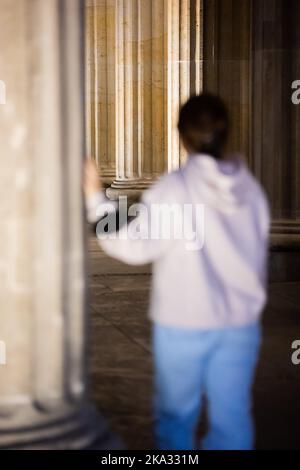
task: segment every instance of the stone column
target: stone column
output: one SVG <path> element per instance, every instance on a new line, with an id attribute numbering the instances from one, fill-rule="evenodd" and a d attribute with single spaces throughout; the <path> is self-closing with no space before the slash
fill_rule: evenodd
<path id="1" fill-rule="evenodd" d="M 253 169 L 262 182 L 270 198 L 272 210 L 271 251 L 271 267 L 270 271 L 271 279 L 278 281 L 293 281 L 299 279 L 300 259 L 299 253 L 300 245 L 299 151 L 300 153 L 299 125 L 300 105 L 292 104 L 292 82 L 300 78 L 300 40 L 298 20 L 300 13 L 300 6 L 297 0 L 287 2 L 283 0 L 262 1 L 254 0 L 253 5 L 253 78 Z"/>
<path id="2" fill-rule="evenodd" d="M 253 88 L 253 166 L 255 172 L 264 185 L 270 198 L 272 205 L 273 222 L 272 227 L 272 246 L 284 249 L 300 246 L 300 208 L 299 185 L 299 154 L 300 150 L 299 131 L 299 120 L 300 106 L 292 103 L 292 82 L 300 78 L 300 35 L 297 20 L 300 14 L 300 6 L 297 0 L 287 2 L 283 0 L 262 1 L 254 0 L 253 5 L 253 75 L 254 79 Z"/>
<path id="3" fill-rule="evenodd" d="M 203 80 L 204 88 L 221 94 L 228 102 L 232 118 L 232 130 L 230 149 L 234 151 L 242 151 L 248 160 L 249 165 L 266 190 L 270 200 L 272 212 L 271 249 L 271 280 L 297 280 L 300 267 L 299 247 L 300 241 L 299 143 L 299 122 L 300 106 L 292 103 L 292 82 L 299 79 L 300 63 L 298 18 L 300 13 L 300 2 L 296 0 L 289 1 L 281 0 L 204 0 L 204 61 Z"/>
<path id="4" fill-rule="evenodd" d="M 88 77 L 87 101 L 91 103 L 89 108 L 88 134 L 91 135 L 92 152 L 94 151 L 102 169 L 104 155 L 101 153 L 100 156 L 95 143 L 98 138 L 105 144 L 109 130 L 114 126 L 114 144 L 110 142 L 110 155 L 115 152 L 116 176 L 109 191 L 110 195 L 118 194 L 120 190 L 134 191 L 148 187 L 165 170 L 172 170 L 185 160 L 185 151 L 180 147 L 176 125 L 180 105 L 191 93 L 199 92 L 202 84 L 202 0 L 89 0 L 87 3 L 88 24 L 91 25 L 92 20 L 94 29 L 98 22 L 99 11 L 102 11 L 102 18 L 109 12 L 109 21 L 102 20 L 100 28 L 104 35 L 92 33 L 89 25 L 87 30 L 87 41 L 94 52 L 92 61 L 88 53 L 90 75 Z M 105 109 L 110 109 L 104 100 L 113 96 L 112 87 L 114 86 L 113 112 L 105 113 Z M 96 73 L 102 66 L 100 64 L 104 55 L 104 63 L 111 64 L 106 76 L 104 71 Z M 97 124 L 97 106 L 92 103 L 104 103 Z M 104 127 L 101 126 L 101 119 L 107 123 L 106 137 Z M 109 48 L 105 47 L 108 36 L 112 42 Z M 96 106 L 90 118 L 90 107 Z M 93 72 L 97 79 L 91 78 Z"/>
<path id="5" fill-rule="evenodd" d="M 116 163 L 115 158 L 116 152 L 115 97 L 115 69 L 116 65 L 115 60 L 115 0 L 85 0 L 86 46 L 85 57 L 86 55 L 86 129 L 88 153 L 94 157 L 101 170 L 101 175 L 105 182 L 109 184 L 115 179 L 116 173 Z"/>
<path id="6" fill-rule="evenodd" d="M 191 91 L 198 91 L 201 86 L 201 0 L 186 0 L 182 1 L 172 0 L 118 0 L 117 5 L 117 71 L 116 79 L 117 85 L 117 152 L 116 156 L 117 166 L 117 177 L 111 188 L 145 188 L 155 180 L 162 172 L 176 168 L 186 158 L 183 149 L 180 145 L 176 126 L 180 104 L 187 99 Z"/>
<path id="7" fill-rule="evenodd" d="M 6 104 L 0 106 L 0 123 L 1 153 L 6 156 L 1 162 L 0 235 L 0 340 L 5 343 L 7 365 L 0 365 L 0 448 L 80 448 L 94 446 L 110 448 L 114 446 L 102 421 L 88 401 L 86 386 L 86 327 L 83 210 L 81 187 L 82 157 L 83 153 L 82 65 L 81 4 L 80 0 L 2 0 L 0 7 L 0 40 L 2 47 L 0 62 L 1 79 L 6 84 Z"/>
<path id="8" fill-rule="evenodd" d="M 242 152 L 249 158 L 251 151 L 251 60 L 251 44 L 252 4 L 251 0 L 204 0 L 203 11 L 204 36 L 203 40 L 204 44 L 203 56 L 204 60 L 203 73 L 203 86 L 206 91 L 220 94 L 227 102 L 231 115 L 231 133 L 229 145 L 230 152 Z"/>
<path id="9" fill-rule="evenodd" d="M 165 131 L 167 132 L 166 151 L 166 158 L 168 171 L 174 170 L 186 160 L 186 153 L 179 141 L 179 137 L 177 127 L 178 116 L 180 105 L 184 103 L 191 94 L 198 94 L 202 89 L 203 35 L 203 0 L 183 0 L 181 1 L 173 0 L 165 3 L 166 64 L 167 68 L 165 81 L 166 93 L 165 108 L 166 122 Z"/>

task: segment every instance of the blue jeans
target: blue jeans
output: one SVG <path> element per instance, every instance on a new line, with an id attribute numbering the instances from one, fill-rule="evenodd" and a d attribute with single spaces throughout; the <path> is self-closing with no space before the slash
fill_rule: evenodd
<path id="1" fill-rule="evenodd" d="M 163 450 L 192 450 L 197 448 L 195 434 L 201 409 L 202 396 L 205 394 L 208 406 L 209 431 L 201 448 L 214 450 L 229 449 L 252 449 L 254 444 L 254 432 L 251 411 L 251 388 L 259 351 L 260 339 L 260 326 L 256 325 L 215 330 L 198 330 L 180 329 L 154 324 L 153 345 L 155 369 L 155 431 L 157 448 Z"/>

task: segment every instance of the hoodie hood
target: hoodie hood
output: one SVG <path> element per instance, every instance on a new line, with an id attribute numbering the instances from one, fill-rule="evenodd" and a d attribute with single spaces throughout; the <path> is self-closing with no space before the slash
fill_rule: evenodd
<path id="1" fill-rule="evenodd" d="M 253 189 L 251 177 L 243 160 L 240 155 L 234 156 L 230 159 L 220 161 L 206 154 L 198 154 L 194 155 L 190 155 L 186 166 L 186 170 L 188 174 L 188 179 L 195 182 L 191 191 L 195 196 L 197 191 L 197 199 L 202 199 L 207 203 L 222 212 L 228 213 L 232 213 L 239 209 L 248 202 Z"/>

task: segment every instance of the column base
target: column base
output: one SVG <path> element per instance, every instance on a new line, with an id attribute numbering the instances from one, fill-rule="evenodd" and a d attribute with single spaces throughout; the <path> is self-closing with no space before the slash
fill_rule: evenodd
<path id="1" fill-rule="evenodd" d="M 152 185 L 156 178 L 144 178 L 142 179 L 122 179 L 113 181 L 110 187 L 106 189 L 106 194 L 109 199 L 116 199 L 120 196 L 127 196 L 130 201 L 135 201 L 139 199 L 144 190 L 148 189 Z"/>
<path id="2" fill-rule="evenodd" d="M 0 435 L 0 449 L 33 450 L 74 450 L 79 449 L 116 450 L 122 450 L 124 447 L 119 439 L 110 432 L 103 418 L 92 405 L 84 405 L 75 409 L 66 410 L 64 406 L 61 411 L 45 410 L 41 410 L 37 407 L 29 405 L 21 405 L 14 408 L 11 414 L 4 415 L 3 411 L 0 411 L 1 422 L 2 420 Z"/>
<path id="3" fill-rule="evenodd" d="M 105 185 L 110 186 L 114 181 L 116 177 L 116 172 L 113 168 L 113 170 L 105 170 L 101 169 L 101 180 Z"/>
<path id="4" fill-rule="evenodd" d="M 292 220 L 286 219 L 274 220 L 271 227 L 270 248 L 270 257 L 269 280 L 272 282 L 294 282 L 299 281 L 300 263 L 300 223 L 299 219 Z"/>

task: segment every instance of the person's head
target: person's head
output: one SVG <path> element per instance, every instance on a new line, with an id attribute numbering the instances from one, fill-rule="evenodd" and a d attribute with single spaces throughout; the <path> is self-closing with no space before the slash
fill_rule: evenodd
<path id="1" fill-rule="evenodd" d="M 196 96 L 192 96 L 181 108 L 179 116 L 178 129 L 183 143 L 186 149 L 190 153 L 203 153 L 208 154 L 217 159 L 221 159 L 227 141 L 229 129 L 229 119 L 227 107 L 221 98 L 215 95 L 207 93 L 203 93 Z"/>

